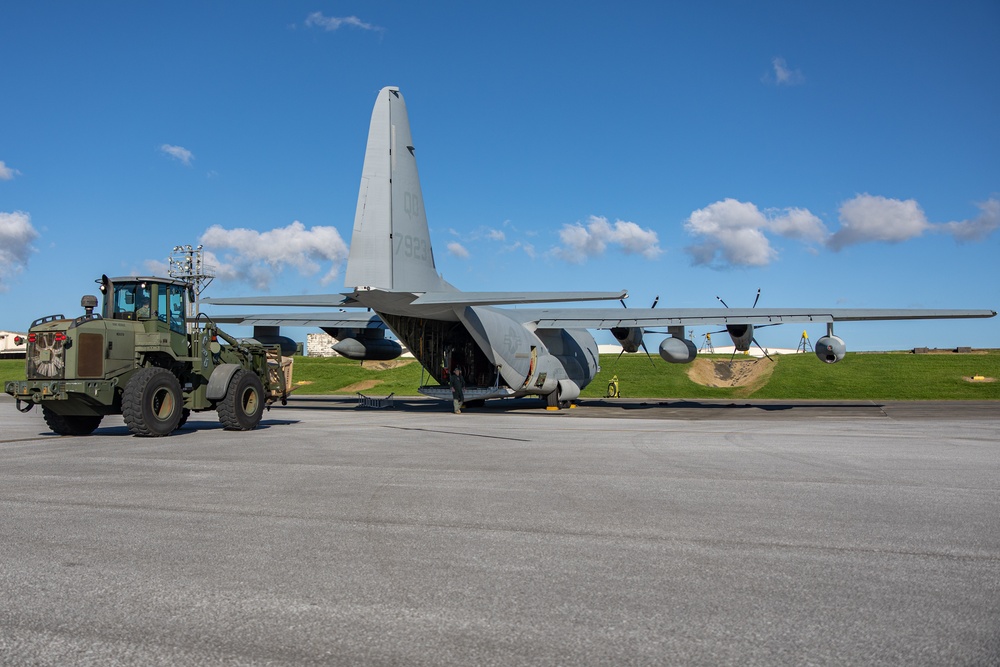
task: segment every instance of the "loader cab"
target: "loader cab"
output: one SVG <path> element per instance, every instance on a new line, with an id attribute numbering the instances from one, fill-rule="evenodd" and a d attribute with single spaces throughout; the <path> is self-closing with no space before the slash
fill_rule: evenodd
<path id="1" fill-rule="evenodd" d="M 174 333 L 186 334 L 185 321 L 187 310 L 187 301 L 191 296 L 191 287 L 187 283 L 168 279 L 148 277 L 134 277 L 110 278 L 103 276 L 101 282 L 101 290 L 104 296 L 103 317 L 113 319 L 149 322 L 159 322 Z"/>

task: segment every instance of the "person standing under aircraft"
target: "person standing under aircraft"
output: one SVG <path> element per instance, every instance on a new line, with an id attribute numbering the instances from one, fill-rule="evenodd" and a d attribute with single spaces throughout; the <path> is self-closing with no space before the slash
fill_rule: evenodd
<path id="1" fill-rule="evenodd" d="M 453 405 L 455 414 L 460 414 L 462 405 L 464 401 L 464 389 L 465 383 L 461 373 L 461 369 L 457 366 L 450 375 L 450 383 L 453 395 Z"/>

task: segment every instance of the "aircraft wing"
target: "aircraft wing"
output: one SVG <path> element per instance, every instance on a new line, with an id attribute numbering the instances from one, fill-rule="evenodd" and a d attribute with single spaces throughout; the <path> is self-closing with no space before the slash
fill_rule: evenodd
<path id="1" fill-rule="evenodd" d="M 411 305 L 422 306 L 469 306 L 590 301 L 609 301 L 627 298 L 627 291 L 603 292 L 572 291 L 568 292 L 464 292 L 453 290 L 446 291 L 414 293 Z M 268 296 L 202 299 L 202 303 L 215 305 L 327 307 L 363 307 L 354 293 L 337 294 L 301 295 L 291 296 Z M 397 293 L 406 296 L 406 291 Z"/>
<path id="2" fill-rule="evenodd" d="M 857 321 L 987 318 L 995 316 L 997 312 L 990 310 L 879 309 L 762 309 L 741 309 L 599 308 L 560 308 L 556 309 L 516 309 L 508 311 L 524 323 L 535 323 L 538 328 L 561 328 L 606 329 L 621 327 L 653 327 L 749 324 L 756 325 L 790 323 L 824 323 Z"/>
<path id="3" fill-rule="evenodd" d="M 328 312 L 238 314 L 234 315 L 213 313 L 207 314 L 215 323 L 226 324 L 264 326 L 291 326 L 362 329 L 385 328 L 384 322 L 375 314 L 368 311 L 326 311 Z"/>

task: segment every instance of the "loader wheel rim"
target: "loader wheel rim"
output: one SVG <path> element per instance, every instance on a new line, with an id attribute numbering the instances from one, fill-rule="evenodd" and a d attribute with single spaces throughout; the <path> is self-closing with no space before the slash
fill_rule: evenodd
<path id="1" fill-rule="evenodd" d="M 259 397 L 257 391 L 252 387 L 247 387 L 244 391 L 241 398 L 241 404 L 244 414 L 248 415 L 252 415 L 257 412 L 259 404 Z"/>
<path id="2" fill-rule="evenodd" d="M 166 420 L 173 414 L 175 407 L 174 395 L 165 387 L 157 389 L 153 394 L 152 399 L 152 411 L 156 419 L 160 421 Z"/>

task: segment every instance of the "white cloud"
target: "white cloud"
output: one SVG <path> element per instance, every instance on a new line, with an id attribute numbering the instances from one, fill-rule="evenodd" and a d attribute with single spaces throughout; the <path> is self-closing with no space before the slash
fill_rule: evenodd
<path id="1" fill-rule="evenodd" d="M 0 161 L 0 180 L 12 180 L 16 176 L 21 174 L 18 170 L 11 168 L 6 165 L 4 161 Z"/>
<path id="2" fill-rule="evenodd" d="M 162 260 L 150 260 L 148 259 L 143 262 L 144 271 L 143 275 L 154 276 L 168 276 L 169 272 L 169 266 L 167 262 Z"/>
<path id="3" fill-rule="evenodd" d="M 842 204 L 839 210 L 840 228 L 828 239 L 827 246 L 836 251 L 840 250 L 849 245 L 877 241 L 896 243 L 918 237 L 932 228 L 923 211 L 915 200 L 901 200 L 869 195 L 865 193 L 857 196 Z"/>
<path id="4" fill-rule="evenodd" d="M 506 237 L 504 231 L 497 229 L 489 229 L 487 232 L 487 238 L 494 241 L 505 241 Z"/>
<path id="5" fill-rule="evenodd" d="M 772 62 L 774 81 L 775 85 L 797 85 L 805 82 L 805 77 L 799 69 L 790 69 L 784 58 L 778 57 L 773 57 Z"/>
<path id="6" fill-rule="evenodd" d="M 572 263 L 583 263 L 590 257 L 603 254 L 609 244 L 619 245 L 625 254 L 638 254 L 648 259 L 654 259 L 662 253 L 657 234 L 650 229 L 643 229 L 634 222 L 617 220 L 612 226 L 606 217 L 590 216 L 585 227 L 579 223 L 564 225 L 559 234 L 563 246 L 552 249 L 553 255 Z"/>
<path id="7" fill-rule="evenodd" d="M 993 198 L 976 205 L 981 209 L 980 215 L 971 220 L 947 222 L 940 225 L 940 230 L 952 234 L 957 241 L 981 241 L 1000 228 L 1000 200 Z"/>
<path id="8" fill-rule="evenodd" d="M 176 159 L 185 165 L 190 167 L 194 156 L 192 152 L 185 148 L 168 144 L 164 144 L 160 146 L 160 151 L 167 155 Z"/>
<path id="9" fill-rule="evenodd" d="M 916 200 L 901 200 L 862 194 L 843 203 L 839 210 L 840 228 L 831 235 L 825 224 L 807 209 L 797 208 L 760 210 L 752 203 L 726 199 L 693 212 L 685 224 L 686 231 L 700 240 L 686 250 L 695 263 L 721 268 L 732 266 L 765 266 L 774 261 L 778 254 L 771 244 L 771 234 L 822 246 L 837 251 L 851 245 L 872 242 L 899 243 L 922 235 L 927 232 L 947 233 L 959 241 L 981 241 L 1000 228 L 1000 200 L 992 198 L 978 205 L 982 212 L 975 219 L 939 224 L 930 222 Z M 815 248 L 807 248 L 807 252 L 817 252 Z"/>
<path id="10" fill-rule="evenodd" d="M 785 237 L 820 243 L 824 241 L 828 235 L 828 230 L 825 224 L 816 216 L 806 209 L 796 208 L 785 209 L 781 214 L 775 215 L 769 219 L 768 227 L 771 231 Z M 776 213 L 769 209 L 768 213 Z"/>
<path id="11" fill-rule="evenodd" d="M 357 16 L 339 17 L 330 17 L 324 16 L 322 12 L 313 12 L 307 18 L 304 24 L 308 27 L 315 27 L 320 28 L 326 31 L 335 31 L 344 26 L 348 26 L 365 30 L 378 31 L 384 30 L 384 28 L 362 21 Z"/>
<path id="12" fill-rule="evenodd" d="M 453 256 L 460 259 L 465 259 L 469 257 L 469 252 L 460 242 L 451 242 L 447 244 L 447 251 Z"/>
<path id="13" fill-rule="evenodd" d="M 778 257 L 765 231 L 781 236 L 819 243 L 827 236 L 827 229 L 821 220 L 806 209 L 797 208 L 768 210 L 766 215 L 752 203 L 728 198 L 693 212 L 684 226 L 688 233 L 701 239 L 698 243 L 685 249 L 696 264 L 702 264 L 720 268 L 731 266 L 766 266 Z"/>
<path id="14" fill-rule="evenodd" d="M 263 232 L 240 228 L 228 230 L 216 225 L 209 228 L 198 241 L 206 247 L 205 262 L 215 266 L 217 280 L 250 282 L 256 289 L 267 289 L 272 278 L 286 267 L 292 267 L 304 276 L 312 276 L 320 272 L 322 262 L 333 264 L 319 282 L 325 286 L 336 277 L 348 254 L 348 248 L 335 227 L 315 226 L 308 229 L 298 220 L 285 227 Z"/>
<path id="15" fill-rule="evenodd" d="M 516 241 L 513 243 L 503 247 L 503 252 L 513 252 L 517 250 L 521 250 L 531 259 L 535 259 L 537 255 L 534 245 L 529 243 L 523 243 L 520 241 Z"/>
<path id="16" fill-rule="evenodd" d="M 0 212 L 0 266 L 4 266 L 4 271 L 0 273 L 0 292 L 6 292 L 8 287 L 4 281 L 11 275 L 20 273 L 27 265 L 30 255 L 34 250 L 30 244 L 40 235 L 31 223 L 29 214 L 18 211 L 13 213 Z"/>

